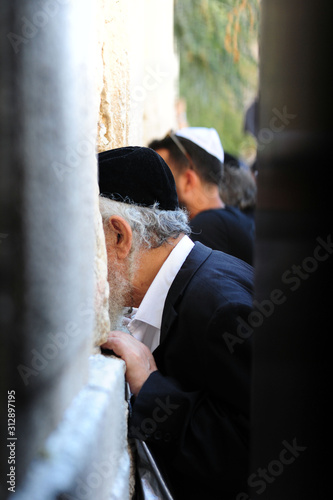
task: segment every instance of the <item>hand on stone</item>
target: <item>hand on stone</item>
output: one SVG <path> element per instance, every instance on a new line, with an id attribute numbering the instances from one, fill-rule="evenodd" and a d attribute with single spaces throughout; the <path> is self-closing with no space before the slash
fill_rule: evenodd
<path id="1" fill-rule="evenodd" d="M 109 333 L 108 340 L 101 347 L 106 349 L 110 349 L 118 356 L 126 362 L 126 379 L 129 384 L 132 393 L 137 396 L 142 386 L 152 372 L 156 371 L 157 367 L 153 356 L 149 348 L 129 334 L 119 331 L 112 331 Z"/>

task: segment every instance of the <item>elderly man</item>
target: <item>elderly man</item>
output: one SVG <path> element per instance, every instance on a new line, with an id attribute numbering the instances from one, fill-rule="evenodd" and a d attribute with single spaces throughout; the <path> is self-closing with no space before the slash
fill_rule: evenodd
<path id="1" fill-rule="evenodd" d="M 132 393 L 132 412 L 129 423 L 129 436 L 144 440 L 165 475 L 175 499 L 198 498 L 231 500 L 246 490 L 248 473 L 250 382 L 250 339 L 242 333 L 252 307 L 253 268 L 243 261 L 190 240 L 186 214 L 179 208 L 173 176 L 163 159 L 151 148 L 127 147 L 99 153 L 100 208 L 103 220 L 107 248 L 110 291 L 110 315 L 113 329 L 104 347 L 112 350 L 126 362 L 126 377 Z M 125 308 L 129 308 L 122 325 L 120 320 Z"/>

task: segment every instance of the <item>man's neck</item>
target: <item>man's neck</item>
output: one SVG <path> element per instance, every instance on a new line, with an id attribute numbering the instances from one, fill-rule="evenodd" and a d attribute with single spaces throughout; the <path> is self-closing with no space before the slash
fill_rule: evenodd
<path id="1" fill-rule="evenodd" d="M 139 263 L 132 281 L 131 306 L 138 307 L 147 291 L 163 264 L 169 256 L 171 252 L 183 237 L 185 234 L 181 234 L 177 239 L 171 239 L 159 247 L 141 251 L 139 257 Z"/>
<path id="2" fill-rule="evenodd" d="M 226 206 L 220 197 L 219 193 L 218 188 L 214 186 L 214 187 L 201 190 L 197 193 L 193 195 L 192 203 L 187 206 L 189 213 L 189 218 L 192 219 L 201 212 L 207 210 L 223 208 Z"/>

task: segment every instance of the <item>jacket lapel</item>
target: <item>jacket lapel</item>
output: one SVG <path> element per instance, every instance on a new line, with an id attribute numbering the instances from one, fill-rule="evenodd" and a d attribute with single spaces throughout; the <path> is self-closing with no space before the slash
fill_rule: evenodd
<path id="1" fill-rule="evenodd" d="M 189 254 L 175 278 L 170 288 L 165 302 L 162 319 L 160 343 L 162 343 L 169 331 L 178 314 L 176 310 L 177 303 L 181 300 L 189 282 L 196 271 L 211 254 L 212 250 L 196 241 L 195 245 Z"/>

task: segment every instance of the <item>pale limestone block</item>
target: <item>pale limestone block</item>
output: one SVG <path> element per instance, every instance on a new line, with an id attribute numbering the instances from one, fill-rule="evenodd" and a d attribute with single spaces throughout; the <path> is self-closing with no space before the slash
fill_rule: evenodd
<path id="1" fill-rule="evenodd" d="M 99 79 L 100 97 L 98 149 L 100 151 L 127 145 L 128 137 L 128 121 L 129 99 L 128 86 L 129 78 L 128 55 L 128 32 L 127 28 L 128 10 L 128 1 L 116 2 L 108 2 L 100 0 L 100 9 L 99 48 L 103 71 L 103 75 L 102 86 Z"/>
<path id="2" fill-rule="evenodd" d="M 98 151 L 130 145 L 146 145 L 150 139 L 161 136 L 172 128 L 177 128 L 177 120 L 175 104 L 178 96 L 178 85 L 179 63 L 174 48 L 173 25 L 173 0 L 124 0 L 115 3 L 99 0 L 98 35 L 98 52 L 96 60 L 96 78 L 97 92 L 100 98 L 97 147 Z"/>
<path id="3" fill-rule="evenodd" d="M 40 454 L 31 464 L 24 482 L 15 493 L 15 500 L 52 500 L 63 498 L 67 500 L 127 500 L 131 497 L 130 488 L 130 460 L 127 448 L 127 405 L 124 398 L 124 362 L 118 359 L 96 355 L 90 357 L 89 381 L 72 402 L 58 426 L 46 441 Z"/>
<path id="4" fill-rule="evenodd" d="M 179 59 L 175 52 L 173 8 L 173 0 L 145 0 L 144 59 L 144 74 L 142 80 L 142 91 L 144 95 L 143 132 L 143 144 L 147 145 L 150 140 L 163 137 L 171 129 L 177 129 L 176 102 L 178 95 Z"/>
<path id="5" fill-rule="evenodd" d="M 52 13 L 42 9 L 46 2 L 18 0 L 14 3 L 6 3 L 6 10 L 1 6 L 1 34 L 13 33 L 29 35 L 16 51 L 9 42 L 3 45 L 0 52 L 0 62 L 9 76 L 3 91 L 8 98 L 5 111 L 10 154 L 2 159 L 15 180 L 15 190 L 11 192 L 13 203 L 8 215 L 20 217 L 20 231 L 14 238 L 22 248 L 23 264 L 18 281 L 16 268 L 12 278 L 17 290 L 13 297 L 20 310 L 21 322 L 18 326 L 14 317 L 11 335 L 15 334 L 15 342 L 6 355 L 11 362 L 15 376 L 17 398 L 24 411 L 17 411 L 17 435 L 19 446 L 17 457 L 17 485 L 21 479 L 28 464 L 86 381 L 88 374 L 88 357 L 91 351 L 94 320 L 94 192 L 92 188 L 96 182 L 95 151 L 85 135 L 97 126 L 94 114 L 94 83 L 91 73 L 91 46 L 95 45 L 91 20 L 94 6 L 91 0 L 60 2 Z M 20 206 L 15 206 L 15 200 L 20 200 Z M 17 292 L 23 297 L 18 300 Z"/>

